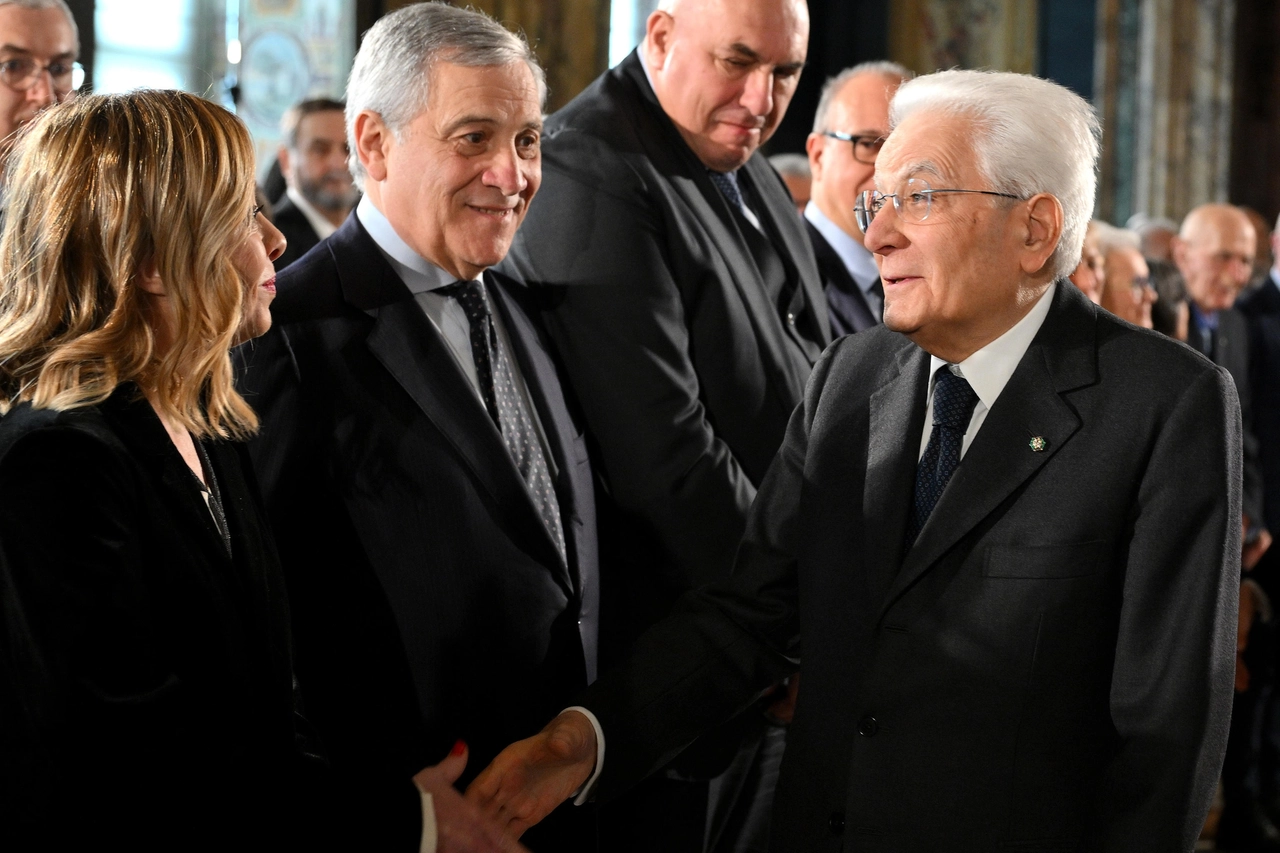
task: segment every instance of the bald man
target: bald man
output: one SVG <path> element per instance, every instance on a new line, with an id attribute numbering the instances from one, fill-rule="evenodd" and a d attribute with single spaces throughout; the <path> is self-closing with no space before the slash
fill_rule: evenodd
<path id="1" fill-rule="evenodd" d="M 664 616 L 683 592 L 729 574 L 755 491 L 783 438 L 789 414 L 799 402 L 811 368 L 830 338 L 826 306 L 812 250 L 783 182 L 758 150 L 777 128 L 792 98 L 806 55 L 810 20 L 804 0 L 665 0 L 647 21 L 646 36 L 638 49 L 547 121 L 543 143 L 543 185 L 506 262 L 516 276 L 551 293 L 547 324 L 583 410 L 611 503 L 603 508 L 600 534 L 603 588 L 601 643 L 602 668 L 647 626 Z M 744 813 L 766 814 L 777 760 L 734 750 L 741 733 L 700 742 L 634 800 L 638 807 L 617 821 L 623 832 L 602 842 L 603 850 L 699 850 L 705 833 L 714 849 Z M 754 744 L 779 746 L 783 729 L 767 725 L 761 708 L 751 708 L 733 726 Z M 709 781 L 716 791 L 745 790 L 748 801 L 707 797 Z"/>
<path id="2" fill-rule="evenodd" d="M 865 248 L 854 211 L 855 201 L 862 192 L 873 189 L 876 157 L 889 129 L 889 102 L 899 85 L 912 74 L 905 67 L 889 62 L 869 62 L 854 66 L 829 79 L 823 88 L 806 148 L 813 177 L 810 202 L 805 209 L 806 226 L 823 279 L 833 337 L 859 332 L 881 322 L 884 294 L 873 254 Z"/>

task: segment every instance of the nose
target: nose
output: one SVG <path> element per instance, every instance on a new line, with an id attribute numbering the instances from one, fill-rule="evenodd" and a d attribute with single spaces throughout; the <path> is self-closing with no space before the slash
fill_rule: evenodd
<path id="1" fill-rule="evenodd" d="M 28 101 L 32 101 L 41 107 L 49 106 L 55 103 L 57 99 L 55 93 L 52 75 L 46 67 L 36 71 L 34 79 L 25 94 Z"/>
<path id="2" fill-rule="evenodd" d="M 753 116 L 768 116 L 773 110 L 774 73 L 764 66 L 751 71 L 747 76 L 740 103 L 743 107 L 749 110 Z"/>
<path id="3" fill-rule="evenodd" d="M 884 255 L 895 249 L 906 245 L 906 241 L 899 227 L 899 220 L 895 205 L 887 198 L 884 204 L 868 225 L 863 241 L 866 249 L 872 253 Z"/>
<path id="4" fill-rule="evenodd" d="M 260 227 L 261 238 L 270 260 L 274 262 L 281 256 L 287 245 L 287 241 L 281 231 L 260 212 L 258 216 L 258 223 Z"/>
<path id="5" fill-rule="evenodd" d="M 489 166 L 484 173 L 484 184 L 498 189 L 506 196 L 516 196 L 523 192 L 530 183 L 524 169 L 530 161 L 521 157 L 513 144 L 498 147 Z"/>

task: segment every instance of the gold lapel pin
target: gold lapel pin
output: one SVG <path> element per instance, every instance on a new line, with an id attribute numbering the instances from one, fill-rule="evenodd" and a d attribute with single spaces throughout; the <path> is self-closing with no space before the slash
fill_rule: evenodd
<path id="1" fill-rule="evenodd" d="M 1035 436 L 1030 439 L 1029 444 L 1030 447 L 1033 452 L 1043 452 L 1047 447 L 1047 441 L 1041 436 Z"/>

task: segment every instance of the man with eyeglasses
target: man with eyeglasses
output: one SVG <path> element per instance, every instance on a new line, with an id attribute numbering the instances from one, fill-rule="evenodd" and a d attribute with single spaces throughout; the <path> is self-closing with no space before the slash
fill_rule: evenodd
<path id="1" fill-rule="evenodd" d="M 1095 223 L 1097 250 L 1103 257 L 1104 273 L 1102 277 L 1101 306 L 1122 319 L 1144 328 L 1153 328 L 1152 307 L 1159 297 L 1150 282 L 1150 271 L 1140 249 L 1140 237 L 1136 232 L 1116 227 L 1104 222 Z"/>
<path id="2" fill-rule="evenodd" d="M 0 0 L 0 81 L 4 84 L 0 89 L 0 156 L 7 154 L 15 133 L 41 110 L 67 98 L 81 81 L 83 74 L 76 62 L 79 50 L 78 30 L 70 9 L 63 0 Z"/>
<path id="3" fill-rule="evenodd" d="M 1122 323 L 1087 299 L 1065 278 L 1077 265 L 1095 194 L 1100 127 L 1086 101 L 1050 81 L 1011 73 L 945 71 L 905 82 L 891 102 L 891 132 L 876 160 L 876 188 L 859 205 L 868 248 L 876 253 L 885 292 L 884 324 L 833 343 L 819 362 L 756 500 L 732 578 L 687 596 L 674 615 L 639 640 L 631 657 L 578 697 L 605 738 L 580 711 L 567 709 L 535 737 L 508 747 L 473 784 L 467 795 L 516 831 L 587 781 L 600 799 L 621 791 L 775 678 L 801 668 L 804 676 L 777 788 L 770 849 L 774 853 L 829 851 L 1192 851 L 1221 767 L 1231 699 L 1238 583 L 1241 431 L 1237 397 L 1228 373 L 1163 335 Z"/>
<path id="4" fill-rule="evenodd" d="M 829 79 L 823 88 L 806 147 L 813 176 L 812 197 L 803 214 L 822 278 L 833 338 L 861 331 L 880 323 L 884 295 L 873 254 L 863 246 L 863 233 L 854 212 L 855 200 L 864 192 L 874 188 L 875 159 L 888 132 L 889 101 L 900 84 L 913 75 L 905 68 L 893 62 L 867 62 L 852 67 Z"/>

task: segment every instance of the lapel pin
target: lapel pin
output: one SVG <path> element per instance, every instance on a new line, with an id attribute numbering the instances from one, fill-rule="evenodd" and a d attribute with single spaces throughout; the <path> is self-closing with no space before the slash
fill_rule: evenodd
<path id="1" fill-rule="evenodd" d="M 1047 446 L 1046 440 L 1041 436 L 1035 436 L 1030 439 L 1029 444 L 1030 447 L 1033 452 L 1043 452 Z"/>

